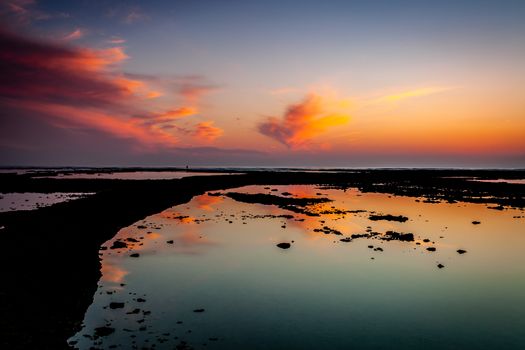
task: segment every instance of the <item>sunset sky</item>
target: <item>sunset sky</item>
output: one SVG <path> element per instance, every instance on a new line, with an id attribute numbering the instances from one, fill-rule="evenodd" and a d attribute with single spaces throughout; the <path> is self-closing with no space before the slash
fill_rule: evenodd
<path id="1" fill-rule="evenodd" d="M 79 166 L 259 166 L 408 167 L 525 167 L 525 1 L 444 0 L 440 1 L 232 0 L 66 1 L 0 0 L 0 165 Z"/>

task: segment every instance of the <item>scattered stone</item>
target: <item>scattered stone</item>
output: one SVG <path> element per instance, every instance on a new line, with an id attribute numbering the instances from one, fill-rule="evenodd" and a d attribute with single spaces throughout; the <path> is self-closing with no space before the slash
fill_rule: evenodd
<path id="1" fill-rule="evenodd" d="M 440 263 L 436 266 L 440 269 L 441 269 L 445 267 L 443 264 Z"/>
<path id="2" fill-rule="evenodd" d="M 196 309 L 192 311 L 195 313 L 201 313 L 205 311 L 205 309 L 201 308 L 202 309 Z"/>
<path id="3" fill-rule="evenodd" d="M 140 302 L 145 302 L 146 300 L 142 298 L 137 298 L 137 300 L 135 301 Z"/>
<path id="4" fill-rule="evenodd" d="M 435 247 L 427 247 L 426 250 L 429 251 L 433 252 L 437 250 L 436 249 Z"/>
<path id="5" fill-rule="evenodd" d="M 472 224 L 477 225 L 478 225 L 482 222 L 478 221 L 472 221 Z"/>
<path id="6" fill-rule="evenodd" d="M 174 242 L 174 240 L 169 240 L 165 242 L 168 244 L 173 244 Z"/>
<path id="7" fill-rule="evenodd" d="M 141 255 L 138 253 L 134 253 L 129 255 L 131 256 L 129 257 L 137 258 Z"/>
<path id="8" fill-rule="evenodd" d="M 458 249 L 457 252 L 459 254 L 464 254 L 468 251 L 462 249 Z"/>

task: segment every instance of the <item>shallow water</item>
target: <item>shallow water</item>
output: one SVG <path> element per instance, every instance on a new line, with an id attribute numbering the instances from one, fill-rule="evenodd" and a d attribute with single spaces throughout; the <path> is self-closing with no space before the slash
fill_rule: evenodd
<path id="1" fill-rule="evenodd" d="M 90 195 L 90 193 L 40 193 L 27 192 L 23 193 L 0 193 L 0 212 L 16 211 L 23 210 L 32 210 L 62 202 L 69 201 Z"/>
<path id="2" fill-rule="evenodd" d="M 313 186 L 271 186 L 275 191 L 259 186 L 249 186 L 231 191 L 250 193 L 292 193 L 294 197 L 328 197 L 334 201 L 312 207 L 313 211 L 360 210 L 364 212 L 310 216 L 268 205 L 241 203 L 227 197 L 205 195 L 194 197 L 191 202 L 168 209 L 122 230 L 102 248 L 102 277 L 93 303 L 86 313 L 83 330 L 70 339 L 79 348 L 99 347 L 142 348 L 172 349 L 183 341 L 197 349 L 397 349 L 418 348 L 521 349 L 525 341 L 525 253 L 524 212 L 516 209 L 494 210 L 485 205 L 458 203 L 426 203 L 414 198 L 320 188 Z M 380 240 L 388 230 L 415 234 L 414 242 Z M 410 218 L 405 222 L 368 219 L 372 213 L 402 215 Z M 339 240 L 352 234 L 367 234 L 367 229 L 381 234 L 372 238 L 355 238 L 350 243 Z M 315 232 L 325 226 L 340 231 L 343 235 Z M 95 329 L 103 326 L 110 327 L 106 336 L 94 336 Z M 116 241 L 127 242 L 128 248 L 110 249 Z M 282 242 L 292 243 L 286 251 L 275 246 Z M 278 215 L 294 215 L 289 219 Z M 457 249 L 467 250 L 459 255 Z"/>
<path id="3" fill-rule="evenodd" d="M 207 172 L 175 171 L 130 171 L 128 172 L 116 172 L 110 173 L 106 172 L 96 173 L 86 173 L 78 172 L 66 174 L 61 174 L 53 176 L 47 176 L 44 178 L 69 179 L 104 179 L 127 180 L 156 180 L 179 179 L 191 176 L 207 176 L 231 174 L 227 173 Z"/>
<path id="4" fill-rule="evenodd" d="M 481 182 L 496 183 L 500 183 L 519 184 L 525 184 L 525 179 L 473 179 L 475 180 L 470 180 L 473 181 Z"/>

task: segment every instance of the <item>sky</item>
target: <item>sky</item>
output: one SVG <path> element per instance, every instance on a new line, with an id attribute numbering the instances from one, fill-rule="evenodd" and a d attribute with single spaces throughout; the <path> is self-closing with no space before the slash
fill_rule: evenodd
<path id="1" fill-rule="evenodd" d="M 371 167 L 460 167 L 525 168 L 525 1 L 444 0 L 436 1 L 239 0 L 60 1 L 28 0 L 0 0 L 0 166 L 188 166 Z"/>

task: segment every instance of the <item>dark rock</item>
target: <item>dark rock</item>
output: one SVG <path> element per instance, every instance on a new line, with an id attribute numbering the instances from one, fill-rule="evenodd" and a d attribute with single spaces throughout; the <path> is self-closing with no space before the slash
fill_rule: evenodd
<path id="1" fill-rule="evenodd" d="M 107 336 L 113 333 L 115 330 L 114 328 L 105 326 L 101 326 L 103 327 L 99 327 L 95 328 L 95 335 L 101 337 Z"/>
<path id="2" fill-rule="evenodd" d="M 426 250 L 429 251 L 433 252 L 437 250 L 436 249 L 435 247 L 427 247 Z"/>
<path id="3" fill-rule="evenodd" d="M 117 309 L 124 308 L 125 303 L 123 302 L 111 302 L 109 305 L 110 309 Z"/>
<path id="4" fill-rule="evenodd" d="M 443 264 L 440 263 L 436 266 L 440 269 L 441 269 L 445 267 Z"/>
<path id="5" fill-rule="evenodd" d="M 382 239 L 389 240 L 396 240 L 410 242 L 414 241 L 414 235 L 411 233 L 402 233 L 391 231 L 387 231 L 385 234 L 386 237 Z"/>
<path id="6" fill-rule="evenodd" d="M 140 255 L 139 253 L 132 253 L 134 254 L 130 254 L 130 257 L 138 258 Z"/>
<path id="7" fill-rule="evenodd" d="M 205 311 L 205 309 L 201 308 L 202 309 L 196 309 L 192 311 L 195 313 L 201 313 Z"/>
<path id="8" fill-rule="evenodd" d="M 276 245 L 276 246 L 282 249 L 288 249 L 292 246 L 291 245 L 290 243 L 283 242 Z"/>
<path id="9" fill-rule="evenodd" d="M 482 222 L 478 221 L 472 221 L 472 224 L 477 225 L 478 225 Z"/>
<path id="10" fill-rule="evenodd" d="M 169 244 L 173 244 L 175 242 L 173 240 L 169 240 L 165 243 Z"/>
<path id="11" fill-rule="evenodd" d="M 468 251 L 462 249 L 458 249 L 457 252 L 459 254 L 464 254 Z"/>
<path id="12" fill-rule="evenodd" d="M 409 218 L 401 215 L 397 216 L 396 216 L 388 214 L 386 215 L 371 215 L 369 216 L 369 220 L 375 221 L 382 220 L 393 221 L 402 222 L 406 222 L 408 219 Z"/>
<path id="13" fill-rule="evenodd" d="M 114 242 L 110 248 L 111 249 L 118 249 L 127 248 L 127 244 L 124 242 L 118 240 Z"/>

